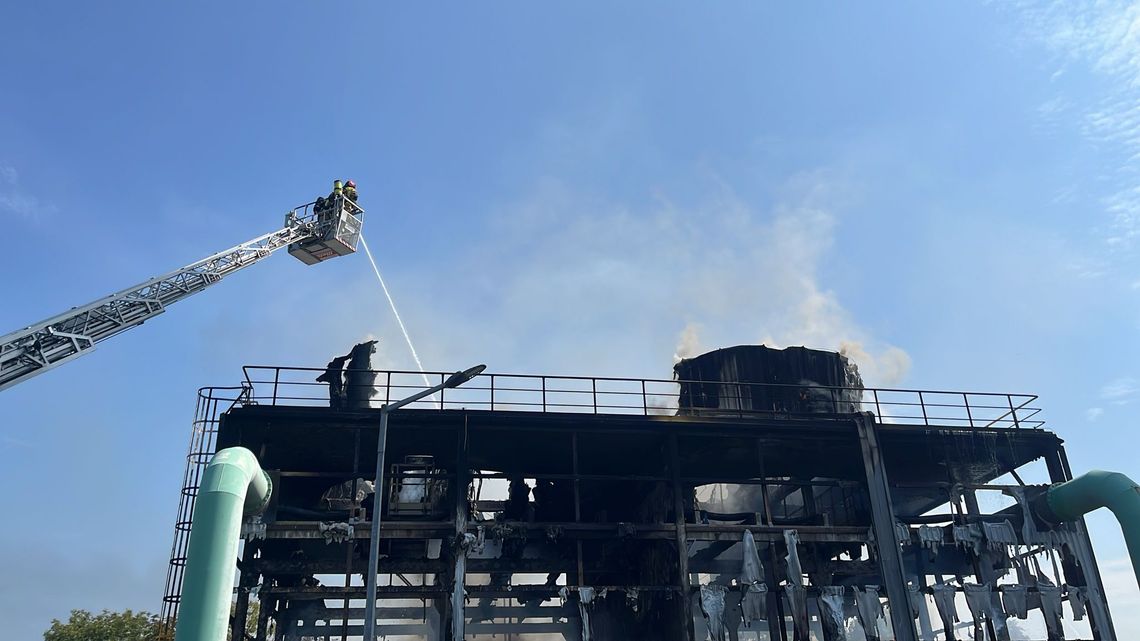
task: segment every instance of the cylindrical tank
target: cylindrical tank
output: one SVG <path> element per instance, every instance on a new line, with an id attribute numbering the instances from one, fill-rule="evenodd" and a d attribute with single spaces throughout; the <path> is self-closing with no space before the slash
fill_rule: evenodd
<path id="1" fill-rule="evenodd" d="M 775 349 L 760 345 L 743 345 L 720 349 L 678 362 L 674 368 L 675 379 L 680 383 L 679 414 L 707 413 L 714 410 L 726 410 L 734 412 L 847 413 L 860 411 L 863 384 L 855 364 L 841 353 L 798 347 Z"/>

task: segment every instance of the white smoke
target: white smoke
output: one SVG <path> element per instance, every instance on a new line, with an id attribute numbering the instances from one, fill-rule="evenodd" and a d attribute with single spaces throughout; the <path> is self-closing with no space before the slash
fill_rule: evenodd
<path id="1" fill-rule="evenodd" d="M 695 354 L 703 344 L 715 347 L 757 343 L 777 348 L 797 345 L 843 352 L 858 365 L 863 379 L 869 385 L 889 386 L 901 382 L 909 370 L 912 360 L 903 349 L 877 340 L 855 323 L 834 292 L 820 285 L 819 267 L 834 243 L 837 222 L 826 206 L 827 194 L 818 177 L 799 187 L 799 195 L 766 216 L 756 212 L 729 193 L 722 195 L 717 208 L 705 212 L 704 224 L 689 245 L 699 242 L 708 251 L 692 254 L 692 277 L 681 276 L 686 311 L 693 319 L 684 325 L 678 338 L 675 354 L 684 358 Z"/>
<path id="2" fill-rule="evenodd" d="M 699 325 L 692 323 L 687 323 L 679 336 L 673 359 L 675 363 L 687 358 L 691 358 L 700 354 L 704 351 L 701 345 L 699 335 L 700 329 Z"/>
<path id="3" fill-rule="evenodd" d="M 460 280 L 451 272 L 433 280 L 431 272 L 419 275 L 423 290 L 432 292 L 433 318 L 447 319 L 437 327 L 416 327 L 417 333 L 442 341 L 461 331 L 443 350 L 494 361 L 493 368 L 595 375 L 644 375 L 669 379 L 676 358 L 691 357 L 709 349 L 742 344 L 799 345 L 836 351 L 847 344 L 868 385 L 896 384 L 905 374 L 910 361 L 905 352 L 863 329 L 824 282 L 822 265 L 833 256 L 839 227 L 827 176 L 813 174 L 794 180 L 781 194 L 777 205 L 759 207 L 747 202 L 715 176 L 706 194 L 682 205 L 659 193 L 651 203 L 630 205 L 575 191 L 558 180 L 544 180 L 528 196 L 502 208 L 492 217 L 486 239 L 470 247 L 470 256 L 456 260 L 481 266 Z"/>
<path id="4" fill-rule="evenodd" d="M 873 381 L 876 386 L 889 386 L 897 384 L 905 377 L 911 365 L 911 359 L 905 351 L 897 347 L 891 346 L 886 346 L 876 355 L 869 354 L 860 342 L 856 341 L 842 340 L 839 344 L 838 351 L 858 365 L 861 376 L 865 381 Z"/>

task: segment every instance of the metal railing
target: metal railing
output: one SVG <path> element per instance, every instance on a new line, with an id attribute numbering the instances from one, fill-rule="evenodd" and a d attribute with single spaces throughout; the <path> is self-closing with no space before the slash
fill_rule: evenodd
<path id="1" fill-rule="evenodd" d="M 328 209 L 338 213 L 342 208 L 347 210 L 351 214 L 363 220 L 364 211 L 357 202 L 343 196 L 321 198 L 322 203 L 329 202 Z M 291 210 L 288 215 L 300 223 L 316 222 L 322 216 L 317 211 L 318 200 L 314 200 L 303 205 L 299 205 Z"/>
<path id="2" fill-rule="evenodd" d="M 849 388 L 808 384 L 788 384 L 484 373 L 461 387 L 446 390 L 407 406 L 422 409 L 464 409 L 633 415 L 678 415 L 728 416 L 838 414 L 870 410 L 884 423 L 966 428 L 1042 428 L 1036 395 L 1022 394 L 881 388 Z M 328 385 L 314 380 L 325 371 L 319 368 L 244 366 L 246 393 L 241 403 L 305 406 L 329 406 Z M 377 408 L 442 382 L 450 373 L 401 370 L 372 370 L 375 381 L 347 389 L 369 407 Z"/>

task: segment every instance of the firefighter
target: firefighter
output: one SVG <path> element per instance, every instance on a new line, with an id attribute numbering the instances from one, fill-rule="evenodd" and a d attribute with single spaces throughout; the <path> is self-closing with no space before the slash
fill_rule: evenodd
<path id="1" fill-rule="evenodd" d="M 334 209 L 337 205 L 337 199 L 343 195 L 343 183 L 339 180 L 334 180 L 333 189 L 327 197 L 317 199 L 315 209 L 319 213 L 326 213 Z"/>
<path id="2" fill-rule="evenodd" d="M 345 181 L 344 188 L 344 193 L 345 197 L 355 203 L 357 200 L 357 195 L 356 184 L 352 179 Z"/>

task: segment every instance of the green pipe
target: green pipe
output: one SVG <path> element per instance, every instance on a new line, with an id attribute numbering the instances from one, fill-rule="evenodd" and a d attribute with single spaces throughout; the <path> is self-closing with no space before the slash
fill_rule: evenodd
<path id="1" fill-rule="evenodd" d="M 232 447 L 216 453 L 204 471 L 193 514 L 180 607 L 176 624 L 175 641 L 225 641 L 227 632 L 238 546 L 243 516 L 261 513 L 268 503 L 273 488 L 269 477 L 261 468 L 254 454 L 246 448 Z"/>
<path id="2" fill-rule="evenodd" d="M 1040 516 L 1046 520 L 1057 523 L 1079 519 L 1085 514 L 1105 506 L 1114 513 L 1121 527 L 1137 580 L 1140 586 L 1140 486 L 1122 473 L 1093 470 L 1075 479 L 1052 486 L 1046 493 L 1043 509 L 1038 511 Z"/>

